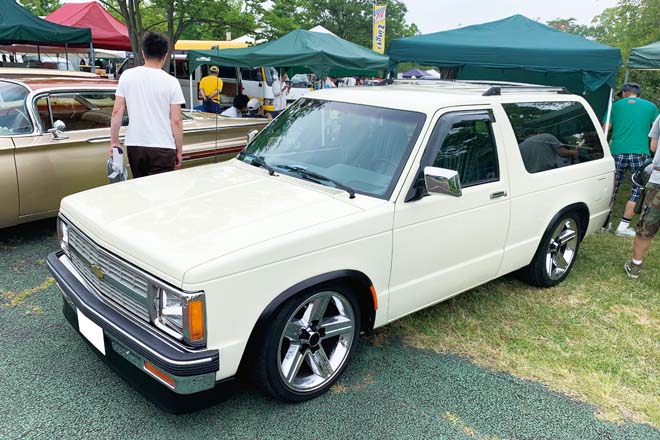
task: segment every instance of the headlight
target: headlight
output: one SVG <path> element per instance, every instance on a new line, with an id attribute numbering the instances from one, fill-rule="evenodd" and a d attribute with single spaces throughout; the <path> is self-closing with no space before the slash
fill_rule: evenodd
<path id="1" fill-rule="evenodd" d="M 57 222 L 57 235 L 60 245 L 61 249 L 63 250 L 66 255 L 69 255 L 69 227 L 67 223 L 60 217 L 58 217 Z"/>
<path id="2" fill-rule="evenodd" d="M 197 346 L 204 345 L 206 341 L 205 310 L 205 297 L 203 292 L 193 293 L 181 293 L 163 288 L 159 288 L 155 301 L 157 301 L 155 325 L 167 333 L 181 340 L 190 345 Z"/>
<path id="3" fill-rule="evenodd" d="M 263 102 L 263 105 L 267 105 L 269 106 L 273 105 L 273 99 L 271 99 L 265 98 Z"/>

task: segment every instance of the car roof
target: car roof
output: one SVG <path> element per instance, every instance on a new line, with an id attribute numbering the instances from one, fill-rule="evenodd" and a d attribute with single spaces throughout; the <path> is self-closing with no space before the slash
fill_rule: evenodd
<path id="1" fill-rule="evenodd" d="M 443 107 L 454 106 L 481 105 L 496 102 L 574 101 L 584 102 L 581 97 L 569 93 L 563 88 L 520 83 L 432 80 L 395 81 L 383 86 L 359 87 L 344 87 L 318 90 L 310 93 L 306 97 L 313 98 L 404 110 L 432 113 Z"/>
<path id="2" fill-rule="evenodd" d="M 43 89 L 58 88 L 115 88 L 119 81 L 105 79 L 53 77 L 55 78 L 30 78 L 18 79 L 14 78 L 6 81 L 16 82 L 22 84 L 32 90 L 35 91 Z"/>

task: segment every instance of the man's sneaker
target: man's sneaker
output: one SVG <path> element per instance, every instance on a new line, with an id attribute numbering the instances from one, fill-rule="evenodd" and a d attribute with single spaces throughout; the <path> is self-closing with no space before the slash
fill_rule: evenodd
<path id="1" fill-rule="evenodd" d="M 626 263 L 625 262 L 624 269 L 628 277 L 629 278 L 635 280 L 639 279 L 642 268 L 642 264 L 636 264 L 631 261 L 630 261 Z"/>
<path id="2" fill-rule="evenodd" d="M 634 229 L 633 229 L 628 226 L 628 227 L 623 228 L 619 227 L 614 231 L 615 235 L 625 237 L 635 237 L 636 233 Z"/>

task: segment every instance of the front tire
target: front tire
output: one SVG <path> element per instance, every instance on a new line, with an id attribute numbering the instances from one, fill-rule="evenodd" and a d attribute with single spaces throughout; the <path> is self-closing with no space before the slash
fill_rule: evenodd
<path id="1" fill-rule="evenodd" d="M 301 402 L 314 398 L 328 390 L 339 378 L 348 364 L 356 346 L 360 330 L 360 315 L 359 304 L 353 293 L 347 286 L 336 284 L 308 291 L 289 300 L 278 310 L 266 335 L 255 366 L 257 383 L 265 392 L 278 399 L 289 402 Z"/>
<path id="2" fill-rule="evenodd" d="M 560 217 L 546 232 L 530 265 L 520 270 L 517 274 L 521 280 L 531 285 L 539 287 L 552 287 L 562 282 L 569 274 L 577 257 L 581 239 L 580 216 L 575 212 L 568 212 Z"/>

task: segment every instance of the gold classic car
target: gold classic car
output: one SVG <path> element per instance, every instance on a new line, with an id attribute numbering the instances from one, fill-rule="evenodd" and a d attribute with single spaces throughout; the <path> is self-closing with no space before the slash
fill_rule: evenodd
<path id="1" fill-rule="evenodd" d="M 0 228 L 56 215 L 62 198 L 67 195 L 108 183 L 106 162 L 108 158 L 111 114 L 117 82 L 99 79 L 61 78 L 35 78 L 20 80 L 0 79 Z M 231 119 L 204 113 L 184 111 L 183 168 L 224 160 L 234 156 L 246 145 L 248 132 L 261 129 L 268 123 L 266 119 Z M 122 127 L 122 139 L 126 127 Z"/>

